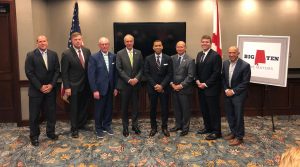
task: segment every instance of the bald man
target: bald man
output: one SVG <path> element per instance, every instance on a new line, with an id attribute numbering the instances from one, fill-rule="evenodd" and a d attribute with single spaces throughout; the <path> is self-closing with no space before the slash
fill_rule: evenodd
<path id="1" fill-rule="evenodd" d="M 243 138 L 245 134 L 244 119 L 244 104 L 247 97 L 247 91 L 251 76 L 251 70 L 249 64 L 238 57 L 239 53 L 239 49 L 235 46 L 232 46 L 228 48 L 229 60 L 223 61 L 222 76 L 222 82 L 225 95 L 224 98 L 224 107 L 227 117 L 231 133 L 230 133 L 223 138 L 229 141 L 229 146 L 235 146 L 243 143 Z"/>
<path id="2" fill-rule="evenodd" d="M 137 50 L 138 49 L 133 48 L 134 44 L 134 37 L 128 33 L 124 38 L 124 43 L 126 47 L 118 52 L 116 60 L 117 66 L 116 66 L 118 73 L 118 80 L 117 87 L 119 91 L 120 89 L 121 101 L 122 122 L 123 126 L 123 134 L 126 138 L 129 134 L 128 127 L 129 126 L 128 111 L 129 103 L 132 102 L 132 129 L 138 136 L 141 132 L 138 126 L 138 121 L 139 99 L 139 90 L 141 86 L 141 82 L 143 71 L 143 57 L 141 51 Z"/>
<path id="3" fill-rule="evenodd" d="M 175 126 L 169 130 L 171 132 L 175 132 L 181 130 L 180 136 L 184 136 L 188 134 L 189 130 L 191 112 L 190 105 L 190 98 L 188 98 L 192 95 L 193 89 L 192 84 L 194 80 L 195 66 L 194 60 L 186 54 L 186 45 L 184 41 L 179 41 L 176 45 L 177 54 L 172 56 L 173 68 L 173 75 L 170 83 L 172 90 L 172 95 L 174 107 L 175 122 Z"/>
<path id="4" fill-rule="evenodd" d="M 92 55 L 89 60 L 88 67 L 88 78 L 91 90 L 92 91 L 95 105 L 95 114 L 94 112 L 95 124 L 96 136 L 100 139 L 104 138 L 105 131 L 109 136 L 114 134 L 112 127 L 111 128 L 112 122 L 113 98 L 113 96 L 116 96 L 118 92 L 116 89 L 116 81 L 117 77 L 116 68 L 116 55 L 110 52 L 109 53 L 110 44 L 109 40 L 105 37 L 101 37 L 98 42 L 98 46 L 100 50 Z"/>
<path id="5" fill-rule="evenodd" d="M 30 139 L 33 146 L 39 146 L 39 141 L 38 139 L 40 134 L 39 123 L 40 113 L 41 109 L 45 111 L 45 114 L 47 122 L 46 131 L 47 137 L 53 140 L 57 140 L 58 136 L 55 134 L 56 114 L 56 86 L 57 80 L 59 76 L 60 71 L 60 67 L 58 58 L 57 53 L 49 49 L 48 48 L 48 41 L 46 36 L 42 35 L 37 37 L 37 48 L 32 51 L 27 53 L 25 64 L 25 72 L 30 84 L 28 91 L 29 101 L 29 111 L 30 133 Z"/>

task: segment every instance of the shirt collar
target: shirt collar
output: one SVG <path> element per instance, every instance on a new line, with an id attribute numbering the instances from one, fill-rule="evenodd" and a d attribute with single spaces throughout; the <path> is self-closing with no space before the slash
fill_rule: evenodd
<path id="1" fill-rule="evenodd" d="M 180 56 L 181 57 L 183 58 L 185 55 L 185 53 L 184 53 L 181 55 L 177 54 L 179 59 Z"/>
<path id="2" fill-rule="evenodd" d="M 236 64 L 239 59 L 238 57 L 233 63 L 231 60 L 229 60 L 230 64 Z"/>
<path id="3" fill-rule="evenodd" d="M 155 54 L 156 59 L 157 57 L 157 56 L 161 57 L 160 58 L 162 57 L 162 53 L 161 53 L 158 55 L 156 53 Z"/>
<path id="4" fill-rule="evenodd" d="M 81 48 L 79 49 L 77 49 L 77 48 L 73 46 L 74 50 L 78 53 L 79 50 L 83 51 L 82 50 Z"/>
<path id="5" fill-rule="evenodd" d="M 203 52 L 205 55 L 206 56 L 210 50 L 212 48 L 208 49 L 207 51 L 203 51 Z"/>
<path id="6" fill-rule="evenodd" d="M 108 53 L 109 52 L 105 53 L 101 51 L 100 51 L 104 57 L 104 55 L 107 55 L 108 57 Z"/>
<path id="7" fill-rule="evenodd" d="M 37 50 L 39 50 L 41 54 L 46 53 L 47 53 L 47 49 L 44 51 L 43 51 L 39 49 Z"/>
<path id="8" fill-rule="evenodd" d="M 126 48 L 127 53 L 130 53 L 130 51 L 133 53 L 133 48 L 130 50 L 127 49 L 129 48 Z"/>

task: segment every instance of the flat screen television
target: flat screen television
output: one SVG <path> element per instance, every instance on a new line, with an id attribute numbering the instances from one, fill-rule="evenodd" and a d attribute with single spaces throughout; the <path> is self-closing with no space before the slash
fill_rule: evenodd
<path id="1" fill-rule="evenodd" d="M 114 33 L 114 52 L 116 53 L 125 47 L 124 42 L 124 37 L 127 33 L 133 35 L 135 39 L 134 44 L 134 48 L 141 50 L 144 57 L 148 56 L 154 52 L 152 48 L 153 46 L 153 41 L 158 39 L 162 41 L 164 46 L 163 53 L 170 55 L 176 54 L 175 46 L 178 41 L 186 41 L 186 22 L 131 22 L 129 23 L 113 23 Z"/>

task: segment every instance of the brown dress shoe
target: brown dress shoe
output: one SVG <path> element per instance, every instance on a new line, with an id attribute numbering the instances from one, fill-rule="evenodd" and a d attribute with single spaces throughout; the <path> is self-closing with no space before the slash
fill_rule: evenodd
<path id="1" fill-rule="evenodd" d="M 243 143 L 243 140 L 242 139 L 238 139 L 236 138 L 234 139 L 229 142 L 229 146 L 237 146 Z"/>
<path id="2" fill-rule="evenodd" d="M 225 140 L 231 140 L 235 138 L 235 136 L 234 135 L 230 133 L 230 134 L 227 135 L 223 137 Z"/>
<path id="3" fill-rule="evenodd" d="M 164 135 L 164 136 L 169 137 L 170 137 L 170 134 L 168 130 L 169 129 L 163 128 L 162 131 Z"/>
<path id="4" fill-rule="evenodd" d="M 157 130 L 155 129 L 151 129 L 149 136 L 152 137 L 157 133 Z"/>

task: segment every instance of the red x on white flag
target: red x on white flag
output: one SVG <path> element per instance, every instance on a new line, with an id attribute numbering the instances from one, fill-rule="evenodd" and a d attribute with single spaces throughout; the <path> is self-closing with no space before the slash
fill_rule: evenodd
<path id="1" fill-rule="evenodd" d="M 212 4 L 213 8 L 213 27 L 212 44 L 212 49 L 213 49 L 217 52 L 218 52 L 221 57 L 222 57 L 222 50 L 221 39 L 221 35 L 220 22 L 218 8 L 218 0 L 214 0 L 212 1 L 213 5 Z"/>

